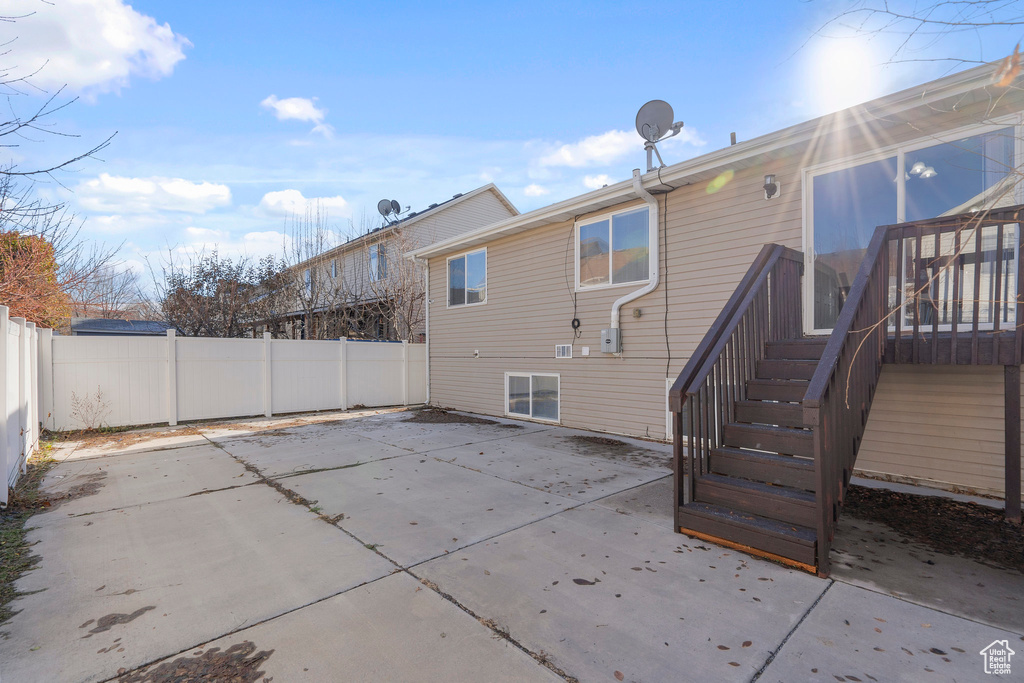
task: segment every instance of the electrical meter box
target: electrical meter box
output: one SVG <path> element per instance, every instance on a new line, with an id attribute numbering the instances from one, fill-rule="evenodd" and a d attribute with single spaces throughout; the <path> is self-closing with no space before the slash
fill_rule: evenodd
<path id="1" fill-rule="evenodd" d="M 620 329 L 616 328 L 610 328 L 601 330 L 601 353 L 617 353 L 621 352 L 621 344 Z"/>

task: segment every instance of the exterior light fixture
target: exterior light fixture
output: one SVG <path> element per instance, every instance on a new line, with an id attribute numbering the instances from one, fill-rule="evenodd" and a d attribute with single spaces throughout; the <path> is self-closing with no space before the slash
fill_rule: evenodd
<path id="1" fill-rule="evenodd" d="M 766 200 L 772 199 L 778 197 L 781 192 L 780 184 L 776 182 L 776 178 L 774 174 L 768 174 L 764 176 L 764 183 L 763 188 Z"/>

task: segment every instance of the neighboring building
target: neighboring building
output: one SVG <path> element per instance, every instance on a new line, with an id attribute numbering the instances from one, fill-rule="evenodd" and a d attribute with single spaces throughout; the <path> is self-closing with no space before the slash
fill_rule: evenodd
<path id="1" fill-rule="evenodd" d="M 175 325 L 158 321 L 107 319 L 71 318 L 71 336 L 165 336 L 168 329 L 176 329 Z"/>
<path id="2" fill-rule="evenodd" d="M 518 214 L 517 209 L 493 183 L 464 194 L 458 194 L 446 201 L 403 216 L 396 222 L 377 229 L 291 267 L 292 279 L 298 286 L 286 312 L 273 322 L 285 336 L 293 338 L 333 338 L 345 336 L 358 338 L 423 340 L 426 330 L 424 275 L 420 266 L 399 257 L 403 252 L 457 236 Z"/>
<path id="3" fill-rule="evenodd" d="M 682 162 L 416 250 L 408 256 L 429 263 L 429 396 L 433 405 L 660 440 L 672 433 L 666 394 L 767 242 L 794 249 L 803 267 L 802 283 L 793 288 L 790 307 L 807 336 L 828 335 L 850 291 L 876 226 L 1023 203 L 1017 170 L 1022 160 L 1024 90 L 994 87 L 992 66 L 983 66 Z M 1007 340 L 1006 376 L 1001 353 L 965 368 L 927 350 L 928 362 L 914 344 L 914 364 L 884 364 L 863 437 L 859 442 L 858 470 L 886 477 L 1001 496 L 1014 475 L 1004 465 L 1018 445 L 1004 443 L 1004 386 L 1012 387 L 1012 366 L 1020 363 Z M 958 329 L 970 329 L 972 314 L 984 330 L 996 316 L 1012 342 L 1015 325 L 1016 247 L 1019 227 L 1002 227 L 1003 249 L 996 249 L 996 228 L 956 243 L 970 254 L 944 257 L 964 274 L 954 309 L 921 305 L 920 326 L 944 320 L 947 338 L 951 315 L 957 315 Z M 906 242 L 905 267 L 935 268 L 930 232 L 923 242 Z M 621 352 L 602 353 L 602 329 L 621 332 Z M 907 340 L 918 328 L 916 308 L 908 303 L 901 323 Z M 948 270 L 929 286 L 933 294 L 957 292 Z M 892 274 L 886 286 L 892 298 L 917 286 Z M 733 454 L 760 457 L 775 449 L 755 443 Z M 755 431 L 784 431 L 776 420 L 753 419 Z M 777 361 L 788 370 L 813 371 L 815 365 Z M 993 290 L 1006 292 L 1002 308 L 991 302 Z M 788 406 L 799 421 L 801 392 Z M 814 459 L 788 460 L 799 467 L 814 467 Z M 942 236 L 942 249 L 952 249 L 952 235 Z M 811 428 L 797 435 L 810 443 Z M 616 315 L 614 303 L 627 298 Z"/>

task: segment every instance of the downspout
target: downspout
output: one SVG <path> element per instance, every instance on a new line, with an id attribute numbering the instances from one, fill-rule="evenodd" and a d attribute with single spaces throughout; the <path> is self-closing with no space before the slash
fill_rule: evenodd
<path id="1" fill-rule="evenodd" d="M 425 322 L 426 334 L 425 363 L 426 385 L 426 397 L 425 404 L 430 405 L 430 393 L 431 389 L 430 380 L 430 347 L 431 333 L 429 325 L 430 321 L 430 300 L 429 267 L 429 260 L 414 257 L 414 260 L 423 264 L 425 276 Z"/>
<path id="2" fill-rule="evenodd" d="M 611 328 L 618 329 L 620 325 L 620 310 L 622 306 L 643 296 L 655 290 L 659 286 L 660 268 L 659 207 L 657 199 L 643 188 L 640 169 L 633 169 L 633 189 L 637 195 L 645 200 L 649 207 L 649 235 L 648 239 L 649 247 L 649 281 L 647 285 L 621 297 L 613 303 L 611 311 Z"/>

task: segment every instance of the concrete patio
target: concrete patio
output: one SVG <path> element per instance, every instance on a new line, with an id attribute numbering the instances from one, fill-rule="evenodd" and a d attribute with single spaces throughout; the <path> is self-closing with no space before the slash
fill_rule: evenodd
<path id="1" fill-rule="evenodd" d="M 162 681 L 173 667 L 200 672 L 213 661 L 263 674 L 238 680 L 313 681 L 517 681 L 540 680 L 620 681 L 975 680 L 984 678 L 980 650 L 996 639 L 1024 646 L 1021 575 L 927 552 L 882 527 L 846 521 L 835 543 L 834 578 L 825 580 L 672 532 L 668 446 L 623 438 L 618 445 L 573 439 L 589 433 L 541 424 L 498 420 L 493 424 L 427 424 L 407 421 L 412 412 L 378 410 L 235 422 L 117 435 L 104 444 L 62 447 L 44 485 L 51 492 L 75 491 L 73 498 L 30 520 L 39 566 L 20 580 L 19 614 L 0 629 L 0 677 L 4 681 Z"/>

